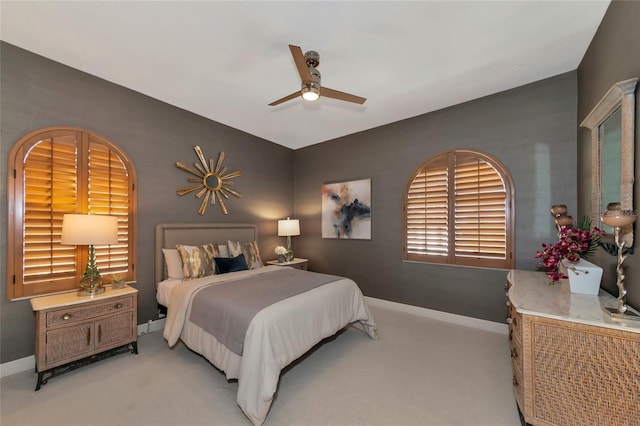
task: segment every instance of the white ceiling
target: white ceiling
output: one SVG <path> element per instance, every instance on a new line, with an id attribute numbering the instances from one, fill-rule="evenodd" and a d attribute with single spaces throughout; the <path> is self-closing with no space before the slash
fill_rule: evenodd
<path id="1" fill-rule="evenodd" d="M 609 0 L 583 1 L 536 1 L 310 2 L 235 1 L 231 2 L 113 2 L 1 1 L 0 39 L 12 44 L 208 118 L 284 146 L 295 149 L 405 119 L 576 69 L 608 7 Z M 300 81 L 287 44 L 319 52 L 322 85 L 368 98 L 364 106 L 325 98 L 312 103 L 297 98 L 272 108 L 267 104 L 300 89 Z"/>

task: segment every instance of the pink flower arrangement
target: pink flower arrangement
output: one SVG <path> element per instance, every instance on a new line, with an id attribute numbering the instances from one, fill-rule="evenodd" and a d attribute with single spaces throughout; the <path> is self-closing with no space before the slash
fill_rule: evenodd
<path id="1" fill-rule="evenodd" d="M 546 270 L 547 274 L 553 283 L 559 280 L 568 278 L 564 273 L 559 270 L 559 265 L 564 258 L 569 262 L 574 263 L 579 261 L 581 257 L 585 257 L 593 252 L 597 246 L 600 236 L 605 233 L 595 226 L 591 232 L 587 229 L 575 228 L 562 228 L 559 234 L 559 241 L 554 244 L 542 244 L 543 250 L 536 252 L 535 258 L 541 258 L 541 264 Z"/>

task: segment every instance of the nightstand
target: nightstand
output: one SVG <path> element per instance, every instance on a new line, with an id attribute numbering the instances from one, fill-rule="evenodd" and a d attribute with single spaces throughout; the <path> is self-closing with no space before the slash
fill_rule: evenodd
<path id="1" fill-rule="evenodd" d="M 308 259 L 300 258 L 294 258 L 294 259 L 288 262 L 279 262 L 276 260 L 267 261 L 267 264 L 271 265 L 282 266 L 287 266 L 302 270 L 308 270 Z"/>
<path id="2" fill-rule="evenodd" d="M 137 289 L 127 286 L 116 290 L 109 287 L 102 293 L 89 297 L 80 297 L 74 292 L 41 297 L 31 299 L 31 305 L 36 317 L 35 346 L 36 368 L 38 375 L 36 391 L 51 378 L 91 363 L 119 353 L 130 352 L 137 354 Z"/>

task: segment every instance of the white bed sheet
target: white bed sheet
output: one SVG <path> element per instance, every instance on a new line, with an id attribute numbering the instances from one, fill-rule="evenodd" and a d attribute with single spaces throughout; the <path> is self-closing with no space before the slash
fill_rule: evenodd
<path id="1" fill-rule="evenodd" d="M 179 279 L 167 279 L 162 281 L 157 284 L 156 299 L 158 303 L 166 307 L 168 305 L 171 292 L 175 286 L 183 282 L 183 280 Z"/>
<path id="2" fill-rule="evenodd" d="M 228 379 L 238 379 L 237 403 L 254 425 L 261 425 L 265 420 L 277 387 L 281 370 L 325 338 L 333 335 L 347 325 L 353 323 L 373 339 L 377 339 L 377 328 L 360 290 L 353 280 L 344 278 L 278 302 L 258 312 L 252 321 L 246 335 L 242 357 L 235 354 L 202 329 L 189 321 L 191 301 L 194 295 L 202 288 L 219 283 L 278 270 L 279 266 L 271 266 L 255 270 L 212 276 L 184 282 L 185 286 L 175 286 L 169 299 L 167 320 L 164 331 L 164 336 L 171 347 L 180 339 L 193 350 L 201 354 L 226 374 Z"/>

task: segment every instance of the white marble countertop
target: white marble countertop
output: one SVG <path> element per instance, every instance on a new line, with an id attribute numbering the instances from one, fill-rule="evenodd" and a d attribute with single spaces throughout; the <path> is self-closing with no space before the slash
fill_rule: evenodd
<path id="1" fill-rule="evenodd" d="M 109 286 L 105 286 L 105 292 L 89 296 L 78 296 L 77 291 L 33 298 L 31 300 L 32 311 L 36 311 L 58 307 L 69 306 L 75 305 L 98 300 L 105 300 L 114 297 L 138 292 L 136 289 L 125 285 L 124 288 L 114 290 Z"/>
<path id="2" fill-rule="evenodd" d="M 512 285 L 509 291 L 509 299 L 518 313 L 532 315 L 622 330 L 630 332 L 640 333 L 640 321 L 634 320 L 620 320 L 614 319 L 602 308 L 607 307 L 617 308 L 617 299 L 608 293 L 601 289 L 598 296 L 571 293 L 568 280 L 561 280 L 553 285 L 549 285 L 549 280 L 544 272 L 520 270 L 511 270 L 508 275 L 508 280 Z"/>

